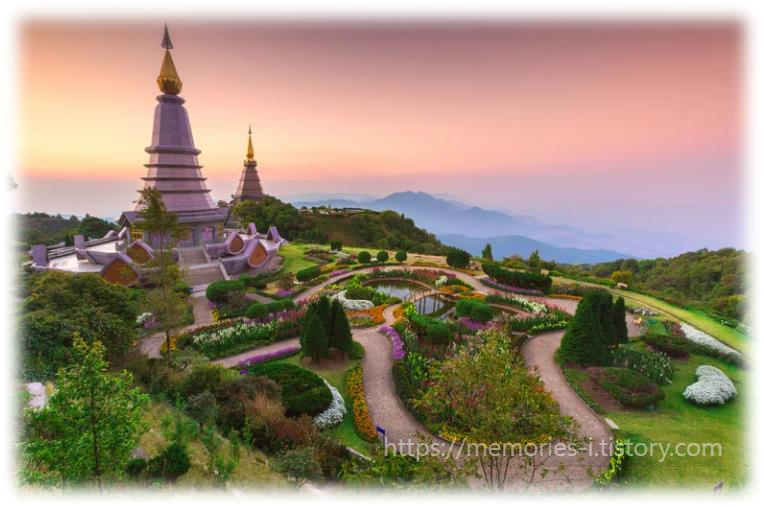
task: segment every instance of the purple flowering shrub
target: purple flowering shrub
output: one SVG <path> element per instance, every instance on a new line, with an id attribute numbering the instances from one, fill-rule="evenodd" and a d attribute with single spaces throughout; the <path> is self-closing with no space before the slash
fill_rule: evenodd
<path id="1" fill-rule="evenodd" d="M 378 330 L 379 332 L 386 335 L 391 340 L 393 347 L 393 360 L 397 361 L 403 359 L 405 356 L 405 349 L 402 341 L 400 336 L 396 330 L 388 325 L 383 325 Z"/>
<path id="2" fill-rule="evenodd" d="M 252 365 L 285 357 L 297 353 L 300 349 L 300 345 L 291 345 L 272 351 L 255 354 L 241 361 L 238 366 L 241 370 L 240 373 L 244 375 L 248 374 L 248 370 L 246 368 Z"/>

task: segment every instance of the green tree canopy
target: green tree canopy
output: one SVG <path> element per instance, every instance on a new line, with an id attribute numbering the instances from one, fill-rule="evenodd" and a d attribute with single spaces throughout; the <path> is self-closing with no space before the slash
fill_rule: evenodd
<path id="1" fill-rule="evenodd" d="M 94 483 L 101 487 L 103 482 L 111 482 L 123 476 L 125 467 L 145 428 L 142 423 L 142 414 L 149 401 L 148 397 L 132 386 L 132 374 L 125 372 L 114 374 L 107 371 L 108 364 L 105 359 L 105 348 L 97 341 L 90 344 L 75 335 L 74 347 L 77 353 L 77 363 L 58 371 L 54 394 L 43 408 L 28 411 L 27 433 L 23 445 L 28 480 L 47 475 L 61 481 L 63 485 L 85 485 Z"/>

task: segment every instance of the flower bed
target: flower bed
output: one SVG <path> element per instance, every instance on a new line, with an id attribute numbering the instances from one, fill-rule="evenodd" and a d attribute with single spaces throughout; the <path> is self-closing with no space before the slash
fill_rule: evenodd
<path id="1" fill-rule="evenodd" d="M 647 377 L 661 385 L 670 384 L 673 374 L 673 369 L 671 360 L 665 353 L 661 352 L 639 351 L 618 347 L 615 351 L 613 357 L 614 364 L 628 368 Z"/>
<path id="2" fill-rule="evenodd" d="M 356 327 L 368 327 L 383 324 L 384 320 L 383 314 L 385 306 L 381 305 L 379 306 L 375 306 L 367 310 L 357 311 L 351 311 L 347 312 L 347 316 L 352 325 Z"/>
<path id="3" fill-rule="evenodd" d="M 519 294 L 532 295 L 539 296 L 544 294 L 542 290 L 518 287 L 502 283 L 490 278 L 485 279 L 481 280 L 483 284 L 489 287 L 506 292 L 514 293 Z"/>
<path id="4" fill-rule="evenodd" d="M 336 426 L 340 424 L 346 415 L 346 409 L 343 397 L 338 390 L 324 379 L 324 382 L 332 394 L 332 401 L 329 407 L 323 412 L 317 415 L 312 422 L 320 429 L 324 429 Z"/>
<path id="5" fill-rule="evenodd" d="M 728 401 L 736 397 L 737 391 L 731 380 L 720 370 L 714 367 L 707 365 L 701 365 L 696 370 L 695 374 L 697 378 L 696 382 L 688 386 L 684 392 L 683 397 L 690 402 L 699 406 L 722 405 Z"/>
<path id="6" fill-rule="evenodd" d="M 361 366 L 355 366 L 348 370 L 346 378 L 346 384 L 348 392 L 352 399 L 354 422 L 355 427 L 358 432 L 364 439 L 372 442 L 377 440 L 376 432 L 368 412 L 363 384 L 363 372 Z"/>
<path id="7" fill-rule="evenodd" d="M 361 300 L 347 299 L 345 295 L 347 291 L 343 290 L 335 295 L 334 297 L 339 300 L 343 307 L 347 310 L 367 310 L 371 309 L 374 305 L 371 301 L 365 300 Z"/>
<path id="8" fill-rule="evenodd" d="M 586 371 L 590 378 L 617 400 L 624 406 L 635 408 L 643 408 L 651 406 L 664 399 L 665 395 L 660 387 L 646 377 L 626 368 L 612 367 L 589 367 Z"/>
<path id="9" fill-rule="evenodd" d="M 739 365 L 743 363 L 743 357 L 739 352 L 700 330 L 682 321 L 679 325 L 684 336 L 692 342 L 702 347 L 707 354 L 730 362 Z"/>
<path id="10" fill-rule="evenodd" d="M 405 351 L 403 343 L 400 336 L 397 331 L 393 328 L 389 326 L 385 325 L 378 329 L 379 332 L 386 335 L 391 340 L 393 348 L 393 360 L 396 361 L 403 359 L 405 356 Z"/>
<path id="11" fill-rule="evenodd" d="M 291 345 L 293 346 L 288 346 L 272 351 L 255 354 L 241 361 L 238 366 L 240 369 L 249 367 L 251 365 L 265 362 L 293 355 L 300 351 L 301 347 L 298 345 Z M 248 374 L 248 369 L 244 369 L 240 372 L 243 374 Z"/>
<path id="12" fill-rule="evenodd" d="M 221 327 L 220 323 L 193 331 L 191 335 L 182 337 L 184 342 L 189 342 L 192 347 L 206 355 L 212 359 L 234 354 L 246 349 L 267 344 L 295 336 L 301 331 L 301 319 L 296 317 L 270 321 L 263 323 L 246 320 L 237 320 L 232 323 Z"/>
<path id="13" fill-rule="evenodd" d="M 524 311 L 532 313 L 546 313 L 548 309 L 547 305 L 540 301 L 519 296 L 507 296 L 499 294 L 492 294 L 486 297 L 486 302 L 490 303 L 506 305 L 516 307 Z"/>

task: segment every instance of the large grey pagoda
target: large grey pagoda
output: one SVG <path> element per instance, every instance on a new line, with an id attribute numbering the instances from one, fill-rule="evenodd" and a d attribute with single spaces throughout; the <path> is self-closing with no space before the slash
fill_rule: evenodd
<path id="1" fill-rule="evenodd" d="M 180 222 L 188 226 L 192 232 L 190 238 L 181 242 L 178 247 L 188 247 L 223 241 L 224 233 L 223 227 L 230 211 L 226 208 L 219 208 L 213 201 L 206 184 L 197 158 L 201 151 L 195 147 L 187 111 L 183 105 L 185 100 L 179 96 L 182 86 L 182 82 L 176 70 L 170 51 L 173 47 L 166 25 L 161 46 L 166 49 L 157 82 L 162 94 L 156 97 L 158 104 L 155 109 L 151 145 L 144 150 L 149 154 L 149 163 L 145 164 L 148 173 L 143 178 L 143 188 L 154 188 L 160 191 L 164 203 L 167 209 L 178 214 Z M 131 240 L 142 240 L 152 245 L 156 242 L 140 229 L 140 203 L 136 202 L 135 210 L 124 212 L 120 218 L 120 224 L 128 227 Z"/>
<path id="2" fill-rule="evenodd" d="M 254 151 L 252 139 L 252 131 L 250 126 L 248 134 L 249 134 L 246 157 L 240 179 L 236 191 L 233 195 L 234 202 L 238 202 L 246 200 L 252 200 L 256 201 L 263 198 L 264 194 L 257 170 L 257 162 L 254 156 Z"/>

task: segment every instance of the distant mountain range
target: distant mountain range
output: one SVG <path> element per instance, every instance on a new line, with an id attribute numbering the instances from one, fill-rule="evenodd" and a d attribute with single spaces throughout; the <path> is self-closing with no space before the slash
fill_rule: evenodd
<path id="1" fill-rule="evenodd" d="M 495 257 L 501 257 L 516 254 L 524 257 L 537 248 L 544 259 L 570 263 L 594 263 L 634 256 L 602 247 L 611 238 L 605 234 L 597 234 L 566 225 L 546 225 L 531 217 L 484 209 L 451 200 L 442 199 L 423 192 L 396 192 L 381 199 L 357 200 L 338 198 L 311 200 L 295 200 L 291 203 L 297 207 L 330 206 L 334 208 L 363 208 L 377 211 L 393 210 L 413 219 L 417 225 L 437 235 L 442 242 L 462 248 L 474 254 L 479 254 L 485 244 L 490 241 Z"/>

